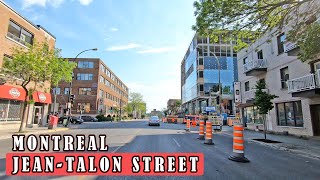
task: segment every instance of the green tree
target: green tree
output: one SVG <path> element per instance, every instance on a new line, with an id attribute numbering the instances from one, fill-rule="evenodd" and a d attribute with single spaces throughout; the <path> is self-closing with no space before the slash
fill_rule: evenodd
<path id="1" fill-rule="evenodd" d="M 23 105 L 21 117 L 21 124 L 18 132 L 24 131 L 26 124 L 28 111 L 29 113 L 30 104 L 34 103 L 32 96 L 33 92 L 37 87 L 41 87 L 46 88 L 45 86 L 46 82 L 49 90 L 50 90 L 50 84 L 56 86 L 62 79 L 69 83 L 72 79 L 72 73 L 76 63 L 72 63 L 67 60 L 63 59 L 60 54 L 61 50 L 57 49 L 49 49 L 47 44 L 43 43 L 35 43 L 26 50 L 25 48 L 17 47 L 12 48 L 12 59 L 5 59 L 1 72 L 7 76 L 10 81 L 14 81 L 18 84 L 25 90 L 26 94 L 25 100 Z M 34 85 L 31 87 L 29 86 Z"/>
<path id="2" fill-rule="evenodd" d="M 264 80 L 259 80 L 256 85 L 256 89 L 255 96 L 254 104 L 257 108 L 260 115 L 261 114 L 263 115 L 264 133 L 264 137 L 266 141 L 266 114 L 271 110 L 274 108 L 272 101 L 272 100 L 278 96 L 270 94 L 262 90 L 266 88 L 266 85 Z"/>
<path id="3" fill-rule="evenodd" d="M 131 106 L 132 110 L 131 112 L 133 113 L 134 112 L 140 112 L 140 111 L 145 114 L 146 109 L 145 104 L 144 100 L 143 102 L 143 98 L 142 94 L 134 92 L 131 92 L 129 95 L 129 104 L 127 105 Z"/>
<path id="4" fill-rule="evenodd" d="M 206 0 L 202 1 L 195 1 L 194 4 L 195 9 L 196 23 L 192 28 L 203 36 L 210 36 L 210 38 L 217 41 L 220 35 L 222 39 L 230 40 L 230 38 L 235 38 L 237 45 L 234 50 L 238 50 L 249 45 L 244 39 L 248 39 L 253 41 L 260 37 L 267 32 L 277 29 L 281 31 L 283 27 L 289 27 L 291 30 L 287 37 L 289 39 L 294 39 L 305 33 L 309 27 L 308 24 L 316 19 L 316 14 L 318 14 L 320 10 L 320 5 L 318 0 L 240 0 Z"/>

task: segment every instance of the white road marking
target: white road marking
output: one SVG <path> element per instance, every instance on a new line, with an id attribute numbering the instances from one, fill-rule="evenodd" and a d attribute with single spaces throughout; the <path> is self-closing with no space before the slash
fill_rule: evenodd
<path id="1" fill-rule="evenodd" d="M 172 138 L 175 143 L 176 143 L 178 147 L 182 147 L 181 146 L 177 141 L 175 138 Z"/>

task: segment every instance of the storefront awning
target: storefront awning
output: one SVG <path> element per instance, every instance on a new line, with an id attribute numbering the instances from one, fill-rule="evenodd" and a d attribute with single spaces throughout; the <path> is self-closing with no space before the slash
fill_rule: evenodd
<path id="1" fill-rule="evenodd" d="M 8 85 L 0 85 L 0 99 L 8 99 L 13 100 L 24 101 L 26 96 L 25 90 L 23 88 L 19 87 L 12 86 Z M 51 94 L 49 93 L 39 92 L 37 91 L 33 93 L 33 98 L 35 102 L 43 103 L 47 104 L 51 104 L 52 102 Z"/>
<path id="2" fill-rule="evenodd" d="M 48 104 L 51 104 L 52 103 L 51 94 L 49 93 L 39 92 L 37 91 L 33 93 L 33 100 L 36 102 Z"/>
<path id="3" fill-rule="evenodd" d="M 13 100 L 24 101 L 26 96 L 25 90 L 23 88 L 19 87 L 12 86 L 6 85 L 0 85 L 0 98 Z"/>

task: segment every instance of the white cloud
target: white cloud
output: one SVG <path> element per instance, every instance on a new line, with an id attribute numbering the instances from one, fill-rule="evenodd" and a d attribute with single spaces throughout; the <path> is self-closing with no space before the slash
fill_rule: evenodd
<path id="1" fill-rule="evenodd" d="M 90 4 L 93 0 L 79 0 L 79 1 L 82 5 L 86 5 L 85 6 Z"/>
<path id="2" fill-rule="evenodd" d="M 110 31 L 114 32 L 118 31 L 118 29 L 114 27 L 112 27 L 111 29 L 110 27 Z"/>
<path id="3" fill-rule="evenodd" d="M 51 6 L 56 7 L 60 6 L 64 1 L 65 0 L 23 0 L 22 3 L 22 5 L 24 9 L 35 5 L 38 6 L 46 7 L 47 4 Z"/>
<path id="4" fill-rule="evenodd" d="M 137 53 L 142 54 L 158 53 L 162 53 L 171 51 L 175 48 L 169 47 L 161 47 L 159 48 L 150 48 L 143 50 L 137 51 Z"/>
<path id="5" fill-rule="evenodd" d="M 133 43 L 129 43 L 131 44 L 116 46 L 112 46 L 106 49 L 108 51 L 116 51 L 125 50 L 137 48 L 142 46 L 141 45 Z"/>

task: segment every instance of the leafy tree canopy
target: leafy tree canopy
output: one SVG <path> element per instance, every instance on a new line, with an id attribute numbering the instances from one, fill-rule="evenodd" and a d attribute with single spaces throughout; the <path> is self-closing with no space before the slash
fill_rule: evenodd
<path id="1" fill-rule="evenodd" d="M 217 41 L 219 36 L 225 39 L 235 38 L 237 45 L 234 50 L 238 50 L 249 45 L 247 40 L 253 41 L 260 37 L 267 32 L 277 28 L 281 31 L 283 27 L 287 27 L 289 25 L 292 30 L 288 38 L 292 39 L 297 36 L 298 33 L 302 33 L 306 30 L 305 26 L 306 26 L 305 22 L 314 17 L 320 10 L 319 0 L 205 0 L 203 1 L 195 1 L 194 4 L 195 9 L 196 23 L 192 28 L 201 35 L 208 36 L 216 41 Z"/>

